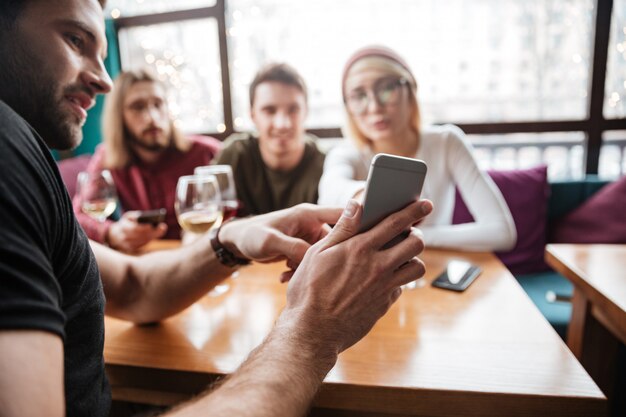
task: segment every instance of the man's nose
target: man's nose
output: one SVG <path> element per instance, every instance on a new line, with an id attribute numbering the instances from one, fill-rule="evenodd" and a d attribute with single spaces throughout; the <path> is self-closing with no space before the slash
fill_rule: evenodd
<path id="1" fill-rule="evenodd" d="M 101 60 L 100 60 L 91 67 L 85 70 L 82 75 L 83 83 L 91 89 L 94 94 L 105 94 L 111 91 L 112 87 L 112 81 Z"/>
<path id="2" fill-rule="evenodd" d="M 274 122 L 276 128 L 283 129 L 288 129 L 292 127 L 292 124 L 291 119 L 288 114 L 281 112 L 280 112 L 276 114 Z"/>
<path id="3" fill-rule="evenodd" d="M 147 112 L 146 112 L 151 122 L 154 122 L 159 120 L 160 118 L 159 110 L 153 105 L 151 105 L 147 107 Z"/>

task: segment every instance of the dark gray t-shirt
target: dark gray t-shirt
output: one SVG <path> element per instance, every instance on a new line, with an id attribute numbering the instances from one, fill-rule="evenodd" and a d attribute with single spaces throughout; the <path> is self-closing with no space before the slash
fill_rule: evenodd
<path id="1" fill-rule="evenodd" d="M 34 130 L 4 102 L 0 102 L 0 330 L 38 330 L 56 334 L 64 340 L 64 376 L 67 416 L 107 416 L 110 408 L 110 392 L 104 371 L 103 349 L 104 337 L 104 296 L 98 268 L 86 236 L 74 217 L 71 201 L 64 186 L 54 160 L 45 144 Z"/>

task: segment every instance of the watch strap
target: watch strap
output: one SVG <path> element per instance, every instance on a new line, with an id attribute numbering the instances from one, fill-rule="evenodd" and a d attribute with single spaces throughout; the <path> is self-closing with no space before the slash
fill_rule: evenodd
<path id="1" fill-rule="evenodd" d="M 216 256 L 221 263 L 229 267 L 234 267 L 238 266 L 247 265 L 251 262 L 249 259 L 238 257 L 222 245 L 222 244 L 219 240 L 219 233 L 221 229 L 222 225 L 215 229 L 211 229 L 209 232 L 210 236 L 210 244 L 216 255 Z"/>

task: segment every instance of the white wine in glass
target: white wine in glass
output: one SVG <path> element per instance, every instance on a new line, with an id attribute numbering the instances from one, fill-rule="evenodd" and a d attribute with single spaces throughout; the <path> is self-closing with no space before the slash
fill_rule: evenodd
<path id="1" fill-rule="evenodd" d="M 212 175 L 191 175 L 180 177 L 177 185 L 175 207 L 179 224 L 186 231 L 194 233 L 204 233 L 214 227 L 219 227 L 222 221 L 221 200 L 221 196 L 216 178 Z"/>
<path id="2" fill-rule="evenodd" d="M 204 233 L 211 229 L 216 224 L 221 224 L 222 218 L 221 210 L 216 212 L 211 210 L 201 210 L 199 211 L 190 211 L 180 214 L 178 218 L 179 223 L 184 230 L 196 233 Z"/>
<path id="3" fill-rule="evenodd" d="M 82 211 L 92 217 L 98 219 L 105 219 L 111 215 L 115 211 L 116 205 L 116 201 L 113 199 L 105 199 L 96 201 L 88 202 L 84 202 L 82 205 Z"/>
<path id="4" fill-rule="evenodd" d="M 81 203 L 81 210 L 88 215 L 100 222 L 104 222 L 115 210 L 117 205 L 117 195 L 114 183 L 111 175 L 108 170 L 97 171 L 92 173 L 83 171 L 78 174 L 77 181 L 77 193 L 80 197 Z"/>
<path id="5" fill-rule="evenodd" d="M 195 233 L 204 233 L 212 228 L 216 228 L 220 226 L 223 218 L 222 202 L 220 189 L 216 175 L 204 174 L 180 177 L 177 185 L 175 206 L 179 223 L 184 230 Z M 229 290 L 229 284 L 222 283 L 214 287 L 209 293 L 210 296 L 218 296 Z"/>

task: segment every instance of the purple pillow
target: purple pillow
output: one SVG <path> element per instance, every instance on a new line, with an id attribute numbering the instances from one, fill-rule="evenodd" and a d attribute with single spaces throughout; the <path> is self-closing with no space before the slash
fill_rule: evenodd
<path id="1" fill-rule="evenodd" d="M 554 243 L 626 243 L 626 175 L 620 179 L 603 187 L 581 205 L 560 219 L 555 226 L 553 238 Z"/>
<path id="2" fill-rule="evenodd" d="M 511 251 L 497 253 L 498 258 L 515 274 L 520 274 L 544 271 L 549 269 L 544 261 L 544 251 L 546 243 L 547 207 L 550 190 L 547 180 L 547 167 L 543 165 L 534 168 L 508 171 L 487 171 L 500 190 L 511 212 L 517 230 L 517 244 Z M 473 222 L 474 219 L 462 199 L 457 189 L 456 200 L 452 223 L 457 224 Z"/>

